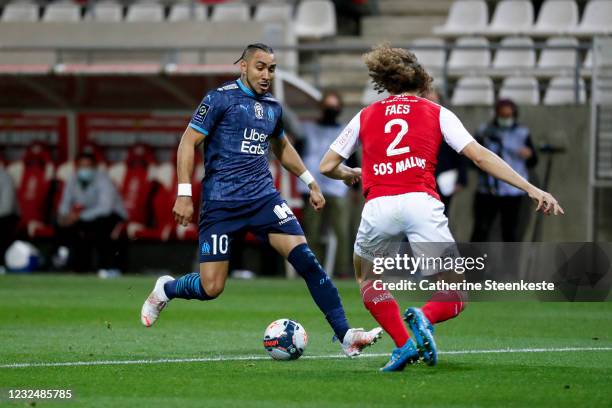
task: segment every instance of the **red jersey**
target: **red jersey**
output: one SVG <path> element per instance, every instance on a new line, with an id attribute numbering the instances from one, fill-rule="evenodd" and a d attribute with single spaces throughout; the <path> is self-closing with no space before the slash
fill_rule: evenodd
<path id="1" fill-rule="evenodd" d="M 454 114 L 447 109 L 424 98 L 410 95 L 397 95 L 374 103 L 360 111 L 345 128 L 330 148 L 347 159 L 356 149 L 359 140 L 362 145 L 362 175 L 363 193 L 367 200 L 382 196 L 398 195 L 411 192 L 425 192 L 439 200 L 435 177 L 438 151 L 443 139 L 459 153 L 470 142 L 474 140 Z"/>

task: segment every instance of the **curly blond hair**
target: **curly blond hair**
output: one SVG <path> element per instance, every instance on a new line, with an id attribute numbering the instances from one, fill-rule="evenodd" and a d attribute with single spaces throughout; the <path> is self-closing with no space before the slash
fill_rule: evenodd
<path id="1" fill-rule="evenodd" d="M 374 83 L 374 89 L 380 93 L 386 90 L 391 94 L 398 94 L 406 92 L 415 92 L 419 94 L 427 92 L 430 88 L 433 79 L 418 62 L 416 56 L 411 52 L 405 49 L 399 48 L 393 48 L 387 43 L 375 47 L 369 52 L 363 55 L 363 59 L 369 70 L 369 75 L 372 79 Z"/>

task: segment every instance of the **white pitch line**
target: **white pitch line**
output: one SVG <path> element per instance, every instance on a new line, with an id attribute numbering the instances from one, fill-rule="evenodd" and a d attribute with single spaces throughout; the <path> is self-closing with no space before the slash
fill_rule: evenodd
<path id="1" fill-rule="evenodd" d="M 269 356 L 220 356 L 216 357 L 188 358 L 146 360 L 111 360 L 89 361 L 59 362 L 15 363 L 0 365 L 0 368 L 20 368 L 43 367 L 87 366 L 114 365 L 140 365 L 155 364 L 207 362 L 238 361 L 249 361 L 270 360 Z M 487 354 L 512 353 L 538 353 L 563 352 L 612 351 L 612 347 L 565 347 L 563 348 L 535 348 L 505 349 L 461 350 L 442 351 L 437 354 L 444 355 Z M 302 359 L 337 359 L 346 358 L 343 354 L 330 354 L 326 355 L 303 356 Z M 360 358 L 384 357 L 388 357 L 389 353 L 374 353 L 370 354 L 363 354 Z"/>

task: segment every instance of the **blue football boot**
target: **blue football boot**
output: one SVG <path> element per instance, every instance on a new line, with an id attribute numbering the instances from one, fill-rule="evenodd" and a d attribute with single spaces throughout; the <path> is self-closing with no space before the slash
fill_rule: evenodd
<path id="1" fill-rule="evenodd" d="M 385 372 L 398 371 L 402 371 L 407 364 L 411 364 L 415 363 L 419 361 L 419 353 L 415 344 L 412 339 L 408 339 L 408 340 L 404 346 L 394 349 L 392 353 L 389 361 L 379 370 Z"/>
<path id="2" fill-rule="evenodd" d="M 433 335 L 433 327 L 423 313 L 420 308 L 412 307 L 407 309 L 404 315 L 405 320 L 413 333 L 417 346 L 418 351 L 420 356 L 428 365 L 433 366 L 437 364 L 437 349 Z"/>

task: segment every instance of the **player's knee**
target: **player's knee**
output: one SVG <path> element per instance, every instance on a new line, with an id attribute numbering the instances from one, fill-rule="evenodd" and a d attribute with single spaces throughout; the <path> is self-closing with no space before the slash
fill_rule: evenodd
<path id="1" fill-rule="evenodd" d="M 202 287 L 207 296 L 212 299 L 216 298 L 221 295 L 221 294 L 224 290 L 224 282 L 217 282 L 213 280 L 212 281 L 206 282 L 202 282 Z"/>
<path id="2" fill-rule="evenodd" d="M 308 274 L 313 272 L 317 273 L 322 269 L 315 255 L 307 244 L 303 243 L 295 247 L 289 254 L 287 259 L 301 276 L 304 277 Z"/>

